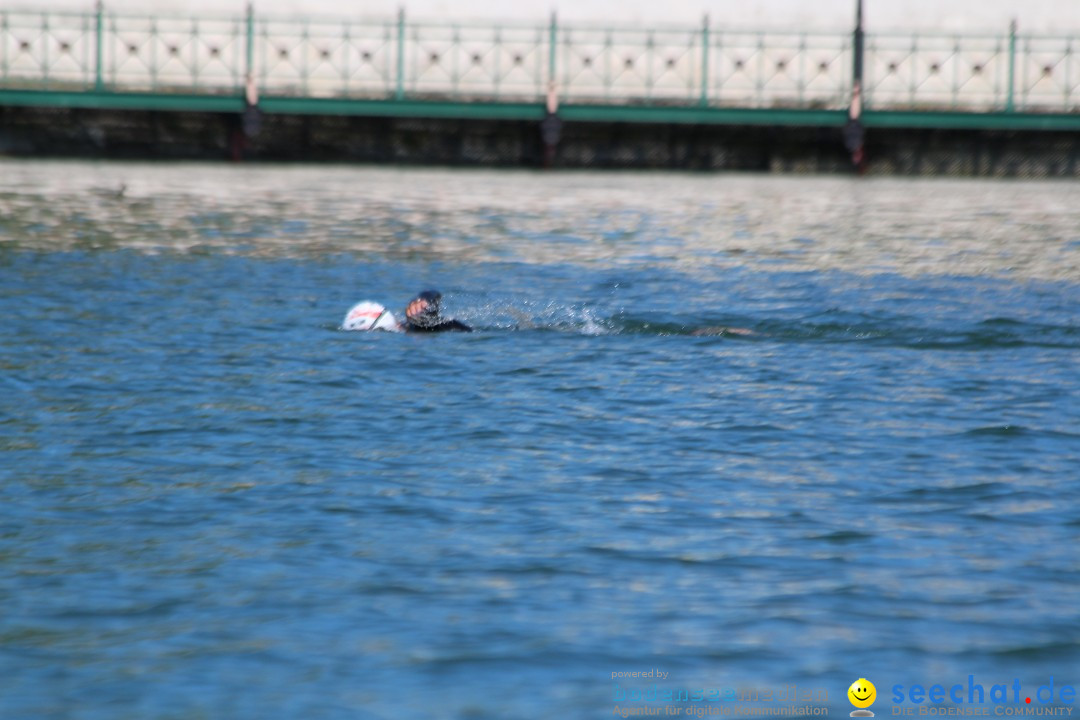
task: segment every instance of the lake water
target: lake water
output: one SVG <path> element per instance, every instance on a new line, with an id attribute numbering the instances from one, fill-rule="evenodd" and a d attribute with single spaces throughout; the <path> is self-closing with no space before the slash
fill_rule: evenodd
<path id="1" fill-rule="evenodd" d="M 832 717 L 847 717 L 847 686 L 862 676 L 878 685 L 877 715 L 890 715 L 893 685 L 1022 682 L 1024 688 L 1080 683 L 1080 203 L 1076 184 L 664 174 L 603 174 L 3 161 L 0 180 L 0 718 L 596 718 L 612 716 L 618 698 L 618 691 L 656 683 L 612 674 L 662 669 L 662 688 L 827 687 Z M 344 312 L 358 300 L 377 299 L 399 313 L 414 292 L 439 287 L 447 313 L 476 326 L 477 333 L 428 336 L 340 332 Z M 745 328 L 752 334 L 694 335 L 717 326 Z"/>

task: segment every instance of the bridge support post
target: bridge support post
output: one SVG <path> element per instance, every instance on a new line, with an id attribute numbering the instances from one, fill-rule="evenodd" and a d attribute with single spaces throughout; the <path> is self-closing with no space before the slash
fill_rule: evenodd
<path id="1" fill-rule="evenodd" d="M 549 28 L 549 37 L 548 80 L 547 85 L 545 118 L 540 122 L 540 132 L 543 145 L 543 166 L 546 170 L 554 165 L 558 144 L 561 138 L 563 122 L 558 116 L 559 102 L 557 80 L 557 18 L 556 13 L 552 12 Z"/>
<path id="2" fill-rule="evenodd" d="M 1017 32 L 1017 22 L 1014 18 L 1010 23 L 1009 33 L 1008 54 L 1008 66 L 1006 96 L 1005 107 L 1006 112 L 1015 112 L 1015 75 Z"/>
<path id="3" fill-rule="evenodd" d="M 245 28 L 245 86 L 253 86 L 255 73 L 254 62 L 254 53 L 255 33 L 253 4 L 249 2 L 246 7 Z"/>
<path id="4" fill-rule="evenodd" d="M 701 73 L 701 82 L 699 104 L 703 107 L 707 106 L 708 102 L 709 62 L 710 30 L 710 19 L 708 13 L 703 16 L 702 33 L 702 50 Z"/>
<path id="5" fill-rule="evenodd" d="M 555 12 L 552 11 L 549 28 L 549 47 L 548 70 L 548 77 L 549 93 L 556 87 L 557 51 L 557 17 Z"/>
<path id="6" fill-rule="evenodd" d="M 95 6 L 95 82 L 94 84 L 95 90 L 101 92 L 104 88 L 104 9 L 103 0 L 98 0 Z"/>
<path id="7" fill-rule="evenodd" d="M 237 162 L 242 160 L 249 141 L 255 138 L 261 130 L 261 113 L 258 107 L 259 98 L 254 61 L 255 26 L 253 4 L 249 2 L 246 7 L 245 34 L 244 109 L 237 120 L 228 122 L 229 142 L 232 161 Z"/>
<path id="8" fill-rule="evenodd" d="M 403 7 L 399 8 L 397 24 L 397 37 L 396 78 L 396 83 L 395 98 L 398 100 L 404 100 L 405 48 L 405 38 L 406 34 L 405 21 L 405 11 Z"/>
<path id="9" fill-rule="evenodd" d="M 849 119 L 843 130 L 845 145 L 851 155 L 852 162 L 857 172 L 862 173 L 865 169 L 865 153 L 864 149 L 865 135 L 865 129 L 861 121 L 863 72 L 864 48 L 863 13 L 863 0 L 856 0 L 856 22 L 853 37 L 853 70 L 851 98 L 849 108 Z"/>

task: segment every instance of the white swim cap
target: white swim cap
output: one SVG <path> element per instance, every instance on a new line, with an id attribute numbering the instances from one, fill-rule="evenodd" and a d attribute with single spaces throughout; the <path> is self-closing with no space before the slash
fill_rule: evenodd
<path id="1" fill-rule="evenodd" d="M 357 331 L 382 330 L 394 332 L 400 331 L 400 327 L 392 313 L 379 303 L 369 301 L 365 301 L 357 304 L 348 311 L 342 325 L 342 330 Z"/>

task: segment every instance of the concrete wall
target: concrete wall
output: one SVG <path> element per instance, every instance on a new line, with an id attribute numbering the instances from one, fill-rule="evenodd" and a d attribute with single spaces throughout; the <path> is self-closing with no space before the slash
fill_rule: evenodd
<path id="1" fill-rule="evenodd" d="M 234 114 L 0 107 L 0 154 L 19 156 L 145 159 L 242 159 L 251 161 L 385 163 L 478 166 L 538 167 L 544 163 L 544 150 L 537 122 L 282 115 L 262 115 L 258 134 L 246 139 L 241 118 Z M 839 129 L 735 126 L 565 123 L 553 165 L 570 168 L 637 168 L 846 173 L 852 169 Z M 1040 177 L 1080 177 L 1080 133 L 876 129 L 866 135 L 869 174 Z"/>

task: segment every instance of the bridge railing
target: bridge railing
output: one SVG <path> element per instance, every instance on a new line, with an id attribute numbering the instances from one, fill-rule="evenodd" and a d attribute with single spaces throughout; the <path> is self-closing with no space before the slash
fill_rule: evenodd
<path id="1" fill-rule="evenodd" d="M 1016 70 L 1015 104 L 1017 108 L 1075 111 L 1080 108 L 1080 37 L 1053 37 L 1025 35 L 1016 38 Z"/>
<path id="2" fill-rule="evenodd" d="M 184 18 L 114 13 L 100 7 L 85 13 L 0 10 L 0 88 L 229 94 L 242 93 L 249 76 L 261 95 L 542 102 L 552 86 L 561 102 L 748 107 L 845 108 L 852 92 L 852 34 L 734 29 L 718 23 L 666 28 L 610 28 L 584 24 L 528 23 L 485 24 L 416 22 L 401 14 L 381 19 L 310 18 L 297 20 L 249 14 L 231 17 Z M 868 108 L 911 109 L 1070 111 L 1080 109 L 1080 43 L 1076 38 L 1019 34 L 1013 28 L 998 35 L 867 33 L 863 99 Z"/>
<path id="3" fill-rule="evenodd" d="M 1010 41 L 1008 36 L 942 36 L 883 34 L 867 36 L 864 84 L 867 106 L 964 108 L 971 107 L 1003 108 L 1008 104 L 1009 86 Z"/>
<path id="4" fill-rule="evenodd" d="M 1013 29 L 1000 35 L 908 35 L 882 33 L 867 35 L 865 84 L 867 104 L 876 107 L 1024 110 L 1031 111 L 1071 111 L 1080 108 L 1080 45 L 1074 38 L 1017 34 Z"/>

